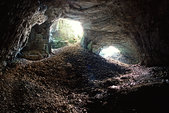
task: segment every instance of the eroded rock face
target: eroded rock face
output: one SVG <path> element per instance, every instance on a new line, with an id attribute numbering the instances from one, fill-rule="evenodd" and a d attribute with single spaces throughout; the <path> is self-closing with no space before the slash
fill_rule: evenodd
<path id="1" fill-rule="evenodd" d="M 50 51 L 48 50 L 50 50 L 49 35 L 49 28 L 48 23 L 44 22 L 46 23 L 44 23 L 40 25 L 36 25 L 33 27 L 29 36 L 28 42 L 27 44 L 23 49 L 18 55 L 18 57 L 27 58 L 25 59 L 34 60 L 38 60 L 43 59 L 49 56 Z"/>
<path id="2" fill-rule="evenodd" d="M 169 40 L 168 38 L 169 32 L 168 34 L 167 30 L 169 26 L 168 20 L 169 18 L 169 11 L 168 4 L 169 6 L 169 1 L 165 0 L 161 1 L 155 0 L 142 0 L 134 1 L 128 0 L 130 1 L 122 2 L 122 7 L 123 5 L 123 11 L 125 15 L 126 22 L 127 22 L 124 27 L 129 30 L 130 30 L 131 35 L 131 39 L 133 36 L 133 40 L 135 40 L 136 44 L 139 49 L 142 64 L 150 66 L 157 65 L 168 65 L 169 61 L 167 57 L 169 57 L 169 53 L 167 52 L 169 48 L 168 44 Z"/>
<path id="3" fill-rule="evenodd" d="M 70 18 L 82 22 L 85 32 L 84 47 L 87 47 L 92 40 L 92 48 L 95 50 L 100 49 L 102 46 L 115 44 L 124 51 L 124 54 L 127 54 L 138 61 L 141 61 L 143 65 L 153 66 L 156 65 L 169 65 L 169 59 L 168 61 L 169 54 L 167 51 L 169 48 L 168 42 L 169 42 L 168 36 L 169 34 L 167 30 L 169 27 L 169 11 L 168 4 L 169 6 L 169 1 L 165 0 L 160 1 L 156 0 L 116 0 L 93 0 L 95 1 L 87 0 L 82 0 L 70 1 L 66 0 L 62 1 L 56 0 L 51 0 L 45 3 L 48 7 L 44 17 L 44 11 L 46 8 L 43 4 L 43 1 L 34 1 L 36 0 L 24 1 L 19 0 L 15 1 L 9 0 L 10 4 L 5 1 L 1 3 L 1 11 L 4 17 L 0 19 L 1 28 L 3 28 L 1 31 L 1 43 L 0 41 L 1 56 L 0 57 L 1 61 L 6 60 L 10 56 L 14 57 L 19 50 L 24 46 L 28 35 L 32 26 L 40 20 L 40 23 L 45 21 L 48 15 L 48 23 L 52 23 L 56 19 L 60 17 L 65 18 Z M 39 10 L 38 7 L 42 7 Z M 32 18 L 35 17 L 35 19 Z"/>
<path id="4" fill-rule="evenodd" d="M 0 45 L 0 52 L 1 50 L 0 61 L 1 61 L 9 59 L 13 59 L 16 55 L 25 45 L 28 39 L 29 34 L 31 30 L 31 27 L 35 25 L 36 24 L 41 24 L 48 18 L 43 14 L 45 10 L 42 6 L 41 7 L 42 1 L 32 0 L 26 1 L 18 0 L 14 1 L 12 0 L 8 0 L 6 1 L 1 1 L 0 4 L 1 8 L 0 10 L 2 13 L 2 18 L 0 19 L 1 35 L 0 33 L 1 38 Z"/>
<path id="5" fill-rule="evenodd" d="M 70 9 L 65 13 L 66 17 L 76 19 L 80 21 L 84 24 L 84 29 L 88 32 L 86 36 L 86 45 L 88 45 L 92 39 L 93 45 L 97 48 L 101 46 L 111 44 L 115 44 L 121 46 L 132 55 L 131 56 L 140 59 L 142 64 L 150 66 L 155 65 L 169 65 L 168 57 L 169 55 L 167 51 L 169 47 L 168 44 L 169 40 L 168 39 L 168 33 L 166 29 L 169 27 L 168 21 L 167 21 L 169 17 L 168 12 L 168 7 L 169 2 L 167 0 L 161 1 L 155 0 L 144 0 L 140 1 L 140 0 L 135 1 L 129 0 L 128 1 L 124 0 L 116 0 L 112 1 L 96 1 L 90 2 L 92 1 L 85 2 L 77 1 L 71 4 Z"/>

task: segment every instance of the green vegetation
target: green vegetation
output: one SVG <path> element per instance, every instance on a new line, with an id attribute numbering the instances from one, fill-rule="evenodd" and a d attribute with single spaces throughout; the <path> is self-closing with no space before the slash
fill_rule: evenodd
<path id="1" fill-rule="evenodd" d="M 90 42 L 87 46 L 87 49 L 90 51 L 92 51 L 92 46 L 93 42 L 91 40 Z"/>
<path id="2" fill-rule="evenodd" d="M 81 26 L 80 22 L 73 21 L 73 20 L 64 19 L 60 19 L 56 21 L 51 27 L 51 33 L 50 31 L 52 41 L 51 42 L 52 48 L 55 49 L 70 45 L 74 44 L 78 42 L 80 42 L 80 41 L 83 36 L 83 30 Z"/>

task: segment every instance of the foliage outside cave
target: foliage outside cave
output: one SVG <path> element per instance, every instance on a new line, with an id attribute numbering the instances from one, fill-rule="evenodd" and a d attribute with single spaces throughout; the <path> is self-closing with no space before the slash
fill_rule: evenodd
<path id="1" fill-rule="evenodd" d="M 56 49 L 66 46 L 72 45 L 77 43 L 80 42 L 80 41 L 83 36 L 83 29 L 80 22 L 68 19 L 61 19 L 63 18 L 56 20 L 52 25 L 50 28 L 50 41 L 52 49 Z"/>

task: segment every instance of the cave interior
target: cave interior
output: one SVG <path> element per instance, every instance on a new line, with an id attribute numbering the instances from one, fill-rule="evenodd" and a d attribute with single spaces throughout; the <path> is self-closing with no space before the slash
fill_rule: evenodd
<path id="1" fill-rule="evenodd" d="M 43 112 L 52 113 L 132 113 L 154 113 L 165 112 L 168 110 L 169 98 L 169 94 L 167 90 L 169 90 L 169 33 L 167 29 L 169 29 L 169 1 L 167 0 L 86 0 L 7 0 L 5 1 L 0 1 L 0 13 L 1 11 L 0 26 L 1 30 L 0 37 L 0 112 L 4 113 L 8 112 L 37 113 Z"/>

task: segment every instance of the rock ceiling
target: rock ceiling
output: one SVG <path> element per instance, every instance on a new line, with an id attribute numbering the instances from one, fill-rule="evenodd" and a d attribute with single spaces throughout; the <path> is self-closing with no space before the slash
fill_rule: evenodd
<path id="1" fill-rule="evenodd" d="M 20 48 L 24 46 L 27 35 L 30 33 L 30 28 L 36 23 L 40 23 L 46 19 L 46 15 L 48 18 L 48 23 L 50 24 L 56 19 L 60 17 L 65 18 L 70 18 L 82 22 L 86 34 L 85 45 L 87 45 L 92 39 L 93 43 L 93 47 L 97 48 L 102 46 L 107 45 L 115 44 L 129 53 L 134 57 L 140 57 L 142 64 L 149 65 L 156 65 L 169 64 L 169 59 L 168 61 L 169 53 L 165 51 L 169 50 L 168 41 L 169 32 L 165 29 L 169 28 L 169 13 L 168 15 L 169 10 L 168 6 L 169 2 L 166 0 L 161 1 L 155 0 L 96 0 L 45 0 L 37 1 L 33 0 L 22 2 L 19 0 L 15 1 L 9 0 L 11 3 L 4 2 L 6 1 L 1 2 L 1 11 L 4 16 L 0 20 L 1 26 L 6 25 L 1 32 L 1 40 L 0 45 L 1 51 L 1 55 L 0 59 L 3 60 L 10 56 L 14 56 Z M 35 21 L 31 22 L 35 14 L 37 13 Z M 42 16 L 44 11 L 46 11 L 44 16 Z M 162 55 L 163 59 L 160 59 Z"/>

